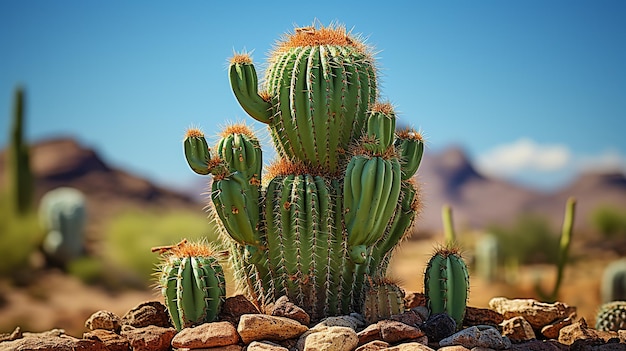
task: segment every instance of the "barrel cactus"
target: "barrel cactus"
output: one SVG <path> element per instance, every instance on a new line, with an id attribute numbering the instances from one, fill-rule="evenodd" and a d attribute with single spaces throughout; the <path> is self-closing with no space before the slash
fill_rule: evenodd
<path id="1" fill-rule="evenodd" d="M 223 271 L 218 259 L 218 255 L 214 249 L 204 243 L 189 243 L 185 240 L 174 246 L 154 248 L 153 251 L 157 251 L 162 254 L 163 258 L 157 273 L 162 294 L 173 325 L 179 331 L 184 328 L 198 325 L 216 320 L 225 299 L 225 280 Z"/>
<path id="2" fill-rule="evenodd" d="M 390 254 L 405 235 L 419 209 L 419 194 L 416 184 L 411 179 L 419 166 L 424 148 L 422 136 L 413 129 L 395 131 L 396 115 L 391 104 L 379 101 L 377 75 L 371 48 L 340 26 L 298 28 L 281 39 L 270 56 L 263 84 L 259 86 L 255 66 L 247 53 L 236 54 L 230 61 L 229 76 L 234 95 L 244 110 L 256 120 L 266 124 L 278 153 L 278 159 L 261 175 L 262 157 L 259 143 L 251 129 L 241 124 L 226 127 L 216 147 L 210 148 L 202 133 L 196 129 L 189 130 L 184 140 L 185 156 L 192 170 L 201 175 L 212 175 L 211 196 L 211 211 L 222 225 L 224 239 L 230 246 L 230 259 L 239 282 L 248 295 L 262 305 L 274 301 L 284 295 L 302 307 L 315 319 L 362 310 L 367 277 L 384 277 Z"/>
<path id="3" fill-rule="evenodd" d="M 59 264 L 64 264 L 71 260 L 76 258 L 83 254 L 84 248 L 84 233 L 87 213 L 85 196 L 82 192 L 76 189 L 68 187 L 60 187 L 47 192 L 42 198 L 39 205 L 39 215 L 41 223 L 46 232 L 46 234 L 43 244 L 43 249 L 50 259 Z"/>
<path id="4" fill-rule="evenodd" d="M 455 320 L 457 327 L 461 329 L 465 313 L 467 301 L 469 293 L 469 276 L 467 267 L 460 254 L 458 249 L 446 246 L 438 249 L 428 262 L 424 277 L 424 282 L 425 294 L 427 298 L 427 305 L 432 315 L 440 313 L 446 313 Z"/>
<path id="5" fill-rule="evenodd" d="M 609 331 L 626 330 L 626 301 L 613 301 L 602 305 L 597 313 L 595 326 L 598 331 Z"/>
<path id="6" fill-rule="evenodd" d="M 365 291 L 363 314 L 366 321 L 369 325 L 383 319 L 388 319 L 393 315 L 401 314 L 405 311 L 404 302 L 405 293 L 398 285 L 391 281 L 387 280 L 380 280 L 376 279 L 368 282 Z"/>
<path id="7" fill-rule="evenodd" d="M 622 301 L 626 300 L 626 259 L 620 259 L 609 264 L 605 269 L 602 276 L 601 287 L 601 298 L 603 303 L 614 301 Z"/>

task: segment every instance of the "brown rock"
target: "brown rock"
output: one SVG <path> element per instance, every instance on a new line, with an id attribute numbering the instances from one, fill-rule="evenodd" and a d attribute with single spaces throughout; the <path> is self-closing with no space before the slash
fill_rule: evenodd
<path id="1" fill-rule="evenodd" d="M 371 324 L 357 334 L 359 341 L 358 345 L 363 345 L 369 343 L 373 341 L 382 339 L 380 327 L 377 322 L 376 324 Z"/>
<path id="2" fill-rule="evenodd" d="M 425 294 L 417 292 L 410 292 L 412 293 L 407 293 L 404 300 L 405 300 L 405 308 L 410 309 L 420 306 L 427 306 L 427 299 Z"/>
<path id="3" fill-rule="evenodd" d="M 173 328 L 168 328 L 150 325 L 146 327 L 139 328 L 127 327 L 122 330 L 122 336 L 127 338 L 133 350 L 134 351 L 166 351 L 170 349 L 172 339 L 176 334 L 176 330 Z"/>
<path id="4" fill-rule="evenodd" d="M 171 343 L 174 348 L 188 348 L 192 349 L 217 347 L 237 344 L 239 341 L 239 336 L 236 329 L 234 327 L 230 322 L 216 322 L 212 323 L 206 323 L 196 327 L 183 329 L 173 338 Z"/>
<path id="5" fill-rule="evenodd" d="M 386 349 L 390 346 L 388 343 L 381 340 L 374 340 L 358 347 L 355 351 L 376 351 Z"/>
<path id="6" fill-rule="evenodd" d="M 543 303 L 533 299 L 509 299 L 501 297 L 490 299 L 489 306 L 490 308 L 503 315 L 506 320 L 517 316 L 521 316 L 529 322 L 535 330 L 539 330 L 543 327 L 557 320 L 566 318 L 576 312 L 576 308 L 560 302 L 551 303 Z"/>
<path id="7" fill-rule="evenodd" d="M 568 346 L 562 344 L 555 340 L 547 340 L 543 341 L 539 340 L 532 340 L 525 342 L 512 344 L 511 351 L 565 351 L 570 350 Z"/>
<path id="8" fill-rule="evenodd" d="M 309 329 L 303 325 L 296 321 L 288 318 L 258 314 L 245 314 L 240 317 L 240 321 L 237 328 L 238 333 L 245 344 L 248 344 L 253 341 L 266 340 L 279 341 L 298 337 Z"/>
<path id="9" fill-rule="evenodd" d="M 309 325 L 310 321 L 310 317 L 304 310 L 293 303 L 286 296 L 282 296 L 275 302 L 268 314 L 275 316 L 286 317 L 297 321 L 304 325 Z"/>
<path id="10" fill-rule="evenodd" d="M 403 323 L 412 326 L 419 326 L 423 321 L 421 317 L 414 311 L 413 310 L 409 310 L 401 314 L 392 315 L 389 319 Z"/>
<path id="11" fill-rule="evenodd" d="M 336 326 L 332 326 L 308 335 L 304 341 L 303 351 L 352 351 L 358 346 L 358 338 L 356 333 L 351 327 Z"/>
<path id="12" fill-rule="evenodd" d="M 586 322 L 583 318 L 580 321 L 571 325 L 563 327 L 560 331 L 558 341 L 563 344 L 567 345 L 571 345 L 577 340 L 585 339 L 596 340 L 602 342 L 604 342 L 612 338 L 618 338 L 618 332 L 606 332 L 598 331 L 594 329 L 588 327 Z"/>
<path id="13" fill-rule="evenodd" d="M 223 321 L 227 321 L 236 326 L 239 324 L 240 317 L 245 314 L 259 314 L 260 312 L 258 308 L 243 295 L 236 295 L 231 297 L 226 298 L 223 304 L 219 315 L 218 320 Z"/>
<path id="14" fill-rule="evenodd" d="M 550 339 L 558 339 L 559 334 L 560 330 L 564 327 L 572 324 L 575 317 L 573 315 L 567 318 L 558 320 L 550 324 L 545 326 L 541 329 L 541 333 L 545 338 Z"/>
<path id="15" fill-rule="evenodd" d="M 254 341 L 248 345 L 246 349 L 248 351 L 289 351 L 289 349 L 277 344 L 267 341 Z"/>
<path id="16" fill-rule="evenodd" d="M 497 326 L 505 320 L 504 316 L 496 311 L 486 308 L 479 308 L 467 306 L 466 313 L 464 319 L 463 324 L 467 326 L 489 325 L 493 326 Z"/>
<path id="17" fill-rule="evenodd" d="M 535 333 L 531 325 L 523 317 L 519 316 L 509 319 L 505 320 L 502 325 L 502 335 L 508 337 L 512 341 L 526 341 L 536 339 Z"/>
<path id="18" fill-rule="evenodd" d="M 113 331 L 119 331 L 121 327 L 120 321 L 120 317 L 113 313 L 109 311 L 102 310 L 94 313 L 89 317 L 85 323 L 85 327 L 91 330 L 101 329 Z"/>
<path id="19" fill-rule="evenodd" d="M 378 322 L 382 339 L 386 342 L 390 343 L 394 343 L 405 340 L 417 339 L 425 335 L 423 331 L 416 327 L 411 326 L 400 322 L 389 320 L 383 320 Z"/>
<path id="20" fill-rule="evenodd" d="M 438 349 L 438 351 L 469 351 L 471 350 L 461 345 L 453 345 L 451 346 L 445 346 Z M 472 351 L 480 351 L 481 349 L 485 351 L 490 350 L 492 349 L 474 348 L 473 347 Z"/>
<path id="21" fill-rule="evenodd" d="M 20 351 L 24 350 L 33 351 L 108 351 L 104 344 L 102 342 L 95 340 L 79 339 L 65 335 L 60 336 L 29 336 L 12 341 L 8 341 L 0 343 L 0 350 L 5 351 Z"/>
<path id="22" fill-rule="evenodd" d="M 97 329 L 83 334 L 83 338 L 86 339 L 99 341 L 103 343 L 108 351 L 130 351 L 130 344 L 128 340 L 112 331 L 103 329 Z"/>
<path id="23" fill-rule="evenodd" d="M 156 326 L 166 328 L 172 327 L 165 305 L 157 301 L 148 301 L 141 304 L 127 312 L 121 319 L 121 325 L 129 325 L 136 328 L 140 328 L 150 326 Z"/>
<path id="24" fill-rule="evenodd" d="M 409 343 L 405 343 L 385 349 L 383 350 L 387 351 L 433 351 L 435 350 L 431 348 L 424 344 L 416 342 L 411 342 Z"/>
<path id="25" fill-rule="evenodd" d="M 13 332 L 9 333 L 4 333 L 0 334 L 0 342 L 7 341 L 11 341 L 22 338 L 23 336 L 22 332 L 20 327 L 18 326 Z"/>

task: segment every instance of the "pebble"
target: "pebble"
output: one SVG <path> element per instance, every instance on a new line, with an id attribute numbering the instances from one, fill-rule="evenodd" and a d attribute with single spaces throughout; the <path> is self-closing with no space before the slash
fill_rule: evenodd
<path id="1" fill-rule="evenodd" d="M 247 344 L 253 341 L 267 340 L 276 341 L 284 340 L 298 337 L 308 330 L 308 327 L 294 320 L 283 317 L 272 316 L 261 314 L 243 314 L 240 319 L 237 330 L 243 342 Z"/>
<path id="2" fill-rule="evenodd" d="M 188 348 L 192 349 L 217 347 L 237 344 L 239 341 L 239 335 L 233 325 L 229 322 L 215 322 L 213 323 L 205 323 L 199 326 L 190 328 L 184 328 L 173 338 L 171 343 L 174 348 Z"/>

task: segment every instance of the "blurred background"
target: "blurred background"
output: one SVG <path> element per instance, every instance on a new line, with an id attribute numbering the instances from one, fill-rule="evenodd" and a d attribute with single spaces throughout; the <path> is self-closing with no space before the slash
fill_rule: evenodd
<path id="1" fill-rule="evenodd" d="M 214 143 L 222 126 L 242 120 L 259 131 L 267 164 L 275 154 L 264 127 L 245 114 L 234 98 L 227 79 L 227 59 L 236 52 L 251 51 L 261 75 L 267 54 L 280 36 L 300 26 L 342 24 L 374 48 L 382 84 L 380 98 L 391 102 L 398 112 L 398 124 L 423 130 L 429 147 L 417 176 L 422 188 L 423 211 L 410 240 L 404 243 L 393 262 L 392 273 L 407 291 L 421 291 L 423 278 L 414 267 L 423 267 L 436 245 L 442 242 L 441 208 L 445 204 L 452 206 L 458 238 L 471 269 L 471 306 L 484 307 L 492 296 L 537 297 L 536 284 L 547 290 L 554 284 L 559 238 L 567 198 L 574 195 L 578 201 L 571 252 L 558 299 L 574 306 L 590 322 L 602 300 L 625 298 L 626 264 L 622 259 L 626 252 L 626 78 L 626 3 L 617 0 L 585 1 L 376 2 L 295 2 L 217 4 L 195 0 L 182 4 L 163 1 L 142 2 L 0 1 L 0 232 L 0 332 L 11 332 L 18 324 L 24 330 L 39 331 L 57 327 L 81 336 L 85 318 L 102 308 L 121 314 L 146 299 L 161 299 L 152 287 L 157 255 L 150 252 L 150 247 L 172 244 L 183 238 L 215 238 L 215 226 L 207 220 L 204 195 L 208 180 L 188 170 L 180 143 L 188 126 L 200 127 Z"/>

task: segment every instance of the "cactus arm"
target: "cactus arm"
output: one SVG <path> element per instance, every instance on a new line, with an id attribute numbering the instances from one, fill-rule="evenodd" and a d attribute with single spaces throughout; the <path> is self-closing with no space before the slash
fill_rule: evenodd
<path id="1" fill-rule="evenodd" d="M 229 75 L 231 87 L 235 96 L 242 107 L 249 115 L 260 122 L 270 124 L 272 117 L 272 106 L 270 102 L 264 100 L 258 93 L 258 80 L 255 68 L 250 59 L 248 62 L 232 62 L 229 68 Z"/>
<path id="2" fill-rule="evenodd" d="M 454 227 L 452 210 L 451 206 L 446 204 L 446 205 L 442 206 L 442 219 L 444 230 L 444 235 L 445 243 L 447 247 L 453 247 L 456 242 L 456 233 Z"/>
<path id="3" fill-rule="evenodd" d="M 184 153 L 188 164 L 195 173 L 202 175 L 208 175 L 211 171 L 209 164 L 211 159 L 210 149 L 203 134 L 197 129 L 188 130 L 185 138 L 183 144 Z"/>
<path id="4" fill-rule="evenodd" d="M 182 330 L 181 316 L 179 315 L 179 311 L 177 303 L 178 299 L 176 294 L 167 294 L 168 291 L 175 291 L 178 283 L 177 279 L 178 273 L 178 269 L 170 269 L 165 272 L 165 280 L 162 284 L 162 293 L 165 298 L 165 304 L 170 314 L 171 320 L 177 330 Z"/>
<path id="5" fill-rule="evenodd" d="M 385 166 L 391 171 L 388 179 L 391 178 L 391 181 L 387 181 L 384 186 L 383 193 L 382 193 L 385 198 L 386 202 L 380 214 L 376 216 L 376 219 L 371 233 L 383 233 L 393 215 L 396 210 L 396 202 L 392 199 L 399 199 L 402 186 L 401 181 L 401 176 L 400 165 L 398 161 L 393 159 Z M 372 243 L 378 239 L 378 237 L 371 237 L 370 240 Z"/>
<path id="6" fill-rule="evenodd" d="M 412 129 L 406 129 L 398 132 L 396 140 L 394 144 L 400 155 L 400 159 L 402 167 L 402 179 L 405 180 L 411 179 L 417 171 L 422 160 L 424 149 L 424 140 L 420 133 Z"/>

